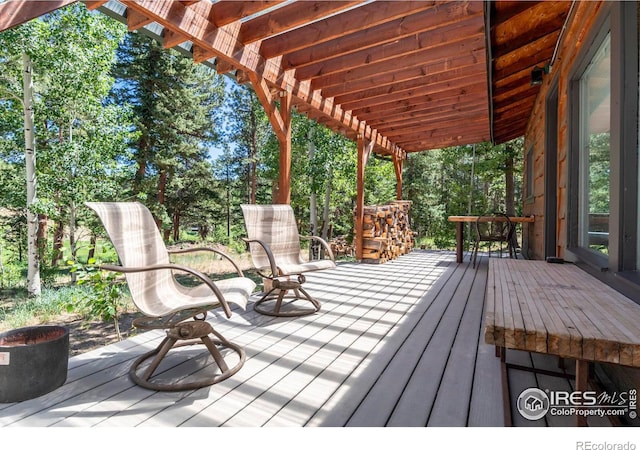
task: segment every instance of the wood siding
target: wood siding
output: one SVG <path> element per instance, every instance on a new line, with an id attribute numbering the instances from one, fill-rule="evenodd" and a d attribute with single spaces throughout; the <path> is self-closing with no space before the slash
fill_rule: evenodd
<path id="1" fill-rule="evenodd" d="M 604 2 L 576 2 L 573 18 L 569 22 L 559 47 L 557 57 L 550 73 L 545 76 L 531 115 L 525 138 L 525 148 L 534 147 L 534 192 L 533 201 L 524 201 L 524 215 L 535 215 L 536 221 L 533 226 L 529 226 L 524 240 L 528 257 L 532 259 L 544 259 L 544 226 L 545 216 L 544 203 L 545 177 L 544 172 L 546 120 L 545 115 L 546 99 L 555 79 L 558 86 L 558 137 L 557 160 L 558 164 L 557 193 L 557 256 L 564 257 L 567 244 L 568 163 L 569 137 L 568 127 L 569 119 L 569 108 L 567 95 L 569 90 L 571 72 L 581 51 L 585 37 L 593 26 L 603 6 Z"/>

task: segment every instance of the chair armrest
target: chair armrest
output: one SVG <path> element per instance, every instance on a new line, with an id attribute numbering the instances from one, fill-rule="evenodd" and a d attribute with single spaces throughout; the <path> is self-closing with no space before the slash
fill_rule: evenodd
<path id="1" fill-rule="evenodd" d="M 274 255 L 269 246 L 269 245 L 262 241 L 257 239 L 242 238 L 242 240 L 248 244 L 255 243 L 259 244 L 265 252 L 268 258 L 270 265 L 271 272 L 273 277 L 277 277 L 279 275 L 279 271 L 276 264 Z"/>
<path id="2" fill-rule="evenodd" d="M 307 240 L 313 240 L 317 241 L 322 245 L 329 256 L 330 259 L 335 262 L 335 258 L 333 253 L 329 245 L 325 240 L 320 237 L 316 236 L 299 236 L 300 239 Z"/>
<path id="3" fill-rule="evenodd" d="M 206 247 L 196 247 L 194 248 L 183 249 L 175 250 L 168 250 L 168 254 L 176 254 L 189 253 L 203 251 L 209 251 L 219 255 L 229 261 L 233 265 L 236 270 L 237 274 L 241 277 L 245 276 L 244 275 L 241 270 L 237 264 L 230 256 L 223 252 L 212 248 Z"/>
<path id="4" fill-rule="evenodd" d="M 204 274 L 198 271 L 188 267 L 171 263 L 169 264 L 163 264 L 140 267 L 129 267 L 106 264 L 98 266 L 99 268 L 104 270 L 125 273 L 134 273 L 168 269 L 186 272 L 198 278 L 212 290 L 223 308 L 225 314 L 229 319 L 231 316 L 231 310 L 227 302 L 224 298 L 220 290 L 212 280 Z"/>

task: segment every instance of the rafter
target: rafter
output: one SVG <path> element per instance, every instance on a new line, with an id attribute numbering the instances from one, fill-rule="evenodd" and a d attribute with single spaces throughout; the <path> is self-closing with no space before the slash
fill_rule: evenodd
<path id="1" fill-rule="evenodd" d="M 38 2 L 12 1 L 0 2 L 0 32 L 38 17 L 75 2 L 77 0 L 61 0 L 57 1 Z"/>
<path id="2" fill-rule="evenodd" d="M 325 42 L 308 46 L 294 52 L 283 55 L 283 68 L 300 68 L 355 52 L 375 48 L 385 49 L 387 45 L 401 39 L 427 33 L 439 37 L 443 31 L 456 36 L 465 36 L 463 31 L 456 28 L 467 25 L 470 21 L 478 27 L 477 32 L 484 33 L 484 21 L 481 8 L 479 3 L 468 4 L 462 16 L 452 14 L 458 8 L 462 8 L 461 2 L 456 2 L 448 5 L 430 6 L 426 9 L 404 17 L 359 31 L 353 31 L 347 35 Z M 444 16 L 442 12 L 444 7 L 448 6 L 450 12 Z"/>
<path id="3" fill-rule="evenodd" d="M 241 27 L 239 39 L 245 45 L 252 42 L 260 41 L 270 36 L 276 35 L 295 27 L 315 21 L 323 17 L 339 11 L 359 3 L 358 1 L 306 1 L 301 3 L 293 3 L 285 5 L 273 13 L 268 15 L 259 16 L 254 19 L 244 22 Z"/>
<path id="4" fill-rule="evenodd" d="M 416 11 L 422 10 L 432 6 L 437 2 L 431 1 L 398 2 L 392 1 L 377 1 L 340 15 L 324 19 L 310 24 L 302 28 L 264 40 L 261 47 L 261 53 L 266 58 L 271 58 L 298 50 L 306 47 L 335 39 L 342 38 L 352 33 L 369 28 L 375 25 L 408 15 Z"/>

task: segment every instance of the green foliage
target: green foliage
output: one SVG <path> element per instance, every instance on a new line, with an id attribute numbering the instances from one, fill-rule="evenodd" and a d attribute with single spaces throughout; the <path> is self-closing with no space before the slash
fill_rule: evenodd
<path id="1" fill-rule="evenodd" d="M 89 290 L 78 291 L 72 298 L 72 302 L 67 304 L 67 311 L 83 311 L 90 317 L 96 317 L 106 321 L 113 320 L 119 340 L 121 338 L 118 325 L 120 312 L 124 305 L 124 289 L 125 283 L 123 279 L 119 277 L 119 273 L 100 269 L 98 261 L 92 258 L 85 264 L 72 261 L 68 261 L 72 271 L 79 275 L 77 284 L 80 286 L 85 285 L 89 286 Z"/>
<path id="2" fill-rule="evenodd" d="M 79 295 L 83 295 L 84 287 L 76 286 L 62 286 L 64 287 L 42 289 L 42 296 L 34 297 L 27 297 L 26 291 L 16 291 L 11 294 L 11 304 L 4 307 L 0 307 L 0 329 L 11 329 L 32 325 L 35 317 L 41 322 L 47 322 L 59 315 L 67 311 L 67 307 L 71 299 Z"/>
<path id="3" fill-rule="evenodd" d="M 438 248 L 451 248 L 455 242 L 455 226 L 446 219 L 451 215 L 477 215 L 495 211 L 507 211 L 506 175 L 508 166 L 507 161 L 512 157 L 514 163 L 513 170 L 515 181 L 513 196 L 516 206 L 515 214 L 519 214 L 518 208 L 522 205 L 516 200 L 522 198 L 522 176 L 523 152 L 522 141 L 519 139 L 505 144 L 494 146 L 486 143 L 469 146 L 456 147 L 410 154 L 405 166 L 403 190 L 406 199 L 412 200 L 412 226 L 419 236 L 431 239 Z"/>
<path id="4" fill-rule="evenodd" d="M 118 51 L 118 63 L 114 70 L 118 82 L 114 87 L 111 98 L 114 103 L 126 103 L 132 106 L 137 137 L 132 141 L 134 169 L 135 174 L 128 182 L 134 195 L 146 197 L 145 204 L 150 208 L 163 230 L 174 231 L 170 234 L 175 240 L 179 235 L 179 228 L 183 219 L 188 221 L 188 225 L 197 225 L 204 229 L 210 226 L 217 196 L 212 164 L 208 159 L 210 146 L 219 141 L 221 133 L 219 108 L 224 96 L 224 80 L 208 67 L 197 64 L 173 50 L 165 50 L 161 44 L 146 36 L 134 33 L 129 35 Z"/>

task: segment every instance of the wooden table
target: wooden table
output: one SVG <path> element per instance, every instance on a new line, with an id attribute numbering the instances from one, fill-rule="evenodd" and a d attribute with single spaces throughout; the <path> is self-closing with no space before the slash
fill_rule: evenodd
<path id="1" fill-rule="evenodd" d="M 464 224 L 467 223 L 475 223 L 479 216 L 449 216 L 448 221 L 456 223 L 456 259 L 457 263 L 463 262 L 463 256 Z M 533 223 L 536 217 L 532 216 L 514 217 L 509 217 L 510 223 Z M 498 216 L 489 218 L 488 216 L 486 220 L 481 219 L 481 221 L 504 221 L 507 219 L 499 216 Z"/>
<path id="2" fill-rule="evenodd" d="M 573 264 L 552 264 L 542 261 L 503 259 L 489 259 L 485 320 L 485 341 L 496 346 L 503 362 L 503 384 L 506 377 L 504 354 L 507 348 L 547 354 L 576 360 L 576 391 L 586 391 L 588 387 L 589 362 L 603 362 L 640 368 L 640 306 Z M 577 425 L 586 425 L 586 416 L 577 416 Z M 508 404 L 508 392 L 505 387 L 505 403 Z"/>

